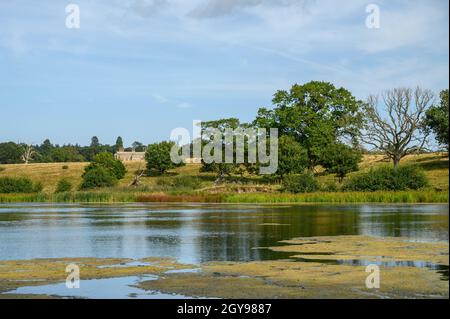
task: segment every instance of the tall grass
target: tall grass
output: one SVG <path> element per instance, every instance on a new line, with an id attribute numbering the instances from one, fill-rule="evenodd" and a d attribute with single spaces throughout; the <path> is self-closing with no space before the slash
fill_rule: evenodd
<path id="1" fill-rule="evenodd" d="M 96 192 L 69 192 L 53 194 L 38 193 L 36 194 L 0 194 L 0 203 L 24 203 L 26 202 L 31 203 L 42 202 L 65 203 L 117 203 L 136 202 L 136 199 L 139 193 L 123 192 L 115 192 L 100 191 Z"/>
<path id="2" fill-rule="evenodd" d="M 412 191 L 388 192 L 384 191 L 376 192 L 347 192 L 325 193 L 290 194 L 280 193 L 276 194 L 231 194 L 224 197 L 224 202 L 231 203 L 448 203 L 449 199 L 448 192 L 431 191 Z"/>
<path id="3" fill-rule="evenodd" d="M 448 203 L 449 199 L 449 193 L 444 191 L 422 190 L 421 191 L 379 192 L 337 192 L 333 193 L 327 192 L 300 194 L 274 193 L 254 193 L 232 194 L 179 194 L 175 195 L 165 194 L 150 194 L 142 192 L 111 192 L 106 191 L 84 192 L 76 192 L 53 194 L 36 193 L 34 194 L 0 194 L 0 203 L 37 202 L 72 203 L 122 203 L 145 202 L 166 202 L 170 203 L 181 202 L 212 203 L 322 203 Z"/>
<path id="4" fill-rule="evenodd" d="M 177 195 L 155 194 L 150 195 L 145 195 L 139 196 L 135 199 L 139 202 L 161 202 L 182 203 L 186 202 L 191 203 L 219 203 L 224 201 L 223 196 L 219 195 L 214 195 L 210 194 L 204 195 Z"/>

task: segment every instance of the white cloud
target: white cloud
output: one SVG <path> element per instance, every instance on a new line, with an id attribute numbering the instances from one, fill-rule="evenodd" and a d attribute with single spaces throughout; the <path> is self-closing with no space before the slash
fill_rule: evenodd
<path id="1" fill-rule="evenodd" d="M 157 101 L 160 103 L 164 104 L 165 103 L 169 102 L 169 99 L 161 95 L 157 94 L 152 94 L 152 97 Z"/>
<path id="2" fill-rule="evenodd" d="M 190 17 L 197 18 L 212 18 L 226 16 L 231 15 L 236 12 L 243 9 L 247 8 L 251 8 L 260 6 L 273 8 L 274 7 L 280 7 L 305 6 L 311 0 L 225 0 L 227 1 L 219 0 L 208 0 L 193 8 L 193 9 L 189 14 Z"/>
<path id="3" fill-rule="evenodd" d="M 235 55 L 237 64 L 250 73 L 259 63 L 261 69 L 271 70 L 267 77 L 281 83 L 310 79 L 337 81 L 343 85 L 356 87 L 369 86 L 380 87 L 387 82 L 418 81 L 420 74 L 434 83 L 449 81 L 443 79 L 448 72 L 448 62 L 436 61 L 435 55 L 448 55 L 448 2 L 435 0 L 395 1 L 378 0 L 381 10 L 381 29 L 370 30 L 365 27 L 366 5 L 374 1 L 364 0 L 348 0 L 344 1 L 326 0 L 231 0 L 227 1 L 211 0 L 138 0 L 98 2 L 80 0 L 82 27 L 76 34 L 63 28 L 64 8 L 47 1 L 27 6 L 25 11 L 18 10 L 24 5 L 18 5 L 13 21 L 8 13 L 15 3 L 0 3 L 0 47 L 6 48 L 15 55 L 24 55 L 36 52 L 48 54 L 57 53 L 79 55 L 83 58 L 93 57 L 111 69 L 124 69 L 126 64 L 107 63 L 108 59 L 139 60 L 152 60 L 157 65 L 161 59 L 171 59 L 176 62 L 196 60 L 195 54 L 205 52 L 205 63 L 197 68 L 216 66 L 213 62 L 216 55 Z M 187 73 L 193 70 L 180 70 L 186 76 L 182 81 L 190 81 L 189 87 L 197 88 L 213 86 L 217 91 L 228 90 L 242 91 L 246 88 L 257 88 L 251 92 L 265 92 L 275 82 L 259 76 L 237 77 L 235 84 L 229 77 L 213 84 L 202 78 L 189 77 Z M 154 99 L 161 103 L 168 103 L 168 97 L 153 95 Z M 169 76 L 164 70 L 159 69 L 161 77 Z M 291 70 L 298 70 L 298 75 L 293 79 Z M 240 52 L 247 52 L 248 56 L 239 56 Z M 414 64 L 414 58 L 418 58 L 421 63 Z M 184 82 L 178 86 L 186 86 Z"/>
<path id="4" fill-rule="evenodd" d="M 177 104 L 177 108 L 185 109 L 187 108 L 191 108 L 192 106 L 191 104 L 186 102 L 182 102 L 182 103 Z"/>

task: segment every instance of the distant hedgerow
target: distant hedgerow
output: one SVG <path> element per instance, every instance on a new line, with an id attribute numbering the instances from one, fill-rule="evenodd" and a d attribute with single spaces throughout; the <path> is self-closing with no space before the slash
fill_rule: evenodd
<path id="1" fill-rule="evenodd" d="M 297 175 L 287 175 L 283 180 L 283 190 L 288 192 L 295 193 L 307 193 L 314 192 L 319 190 L 319 183 L 315 178 L 313 174 L 308 172 L 309 173 L 305 173 Z"/>
<path id="2" fill-rule="evenodd" d="M 42 184 L 40 183 L 33 184 L 33 183 L 29 178 L 23 177 L 18 178 L 8 177 L 0 177 L 0 193 L 33 193 L 42 191 Z"/>
<path id="3" fill-rule="evenodd" d="M 428 186 L 428 181 L 424 172 L 416 166 L 399 166 L 397 167 L 384 166 L 372 169 L 367 172 L 353 176 L 347 180 L 343 188 L 344 190 L 353 191 L 373 191 L 390 190 L 394 191 L 411 190 L 416 190 Z"/>

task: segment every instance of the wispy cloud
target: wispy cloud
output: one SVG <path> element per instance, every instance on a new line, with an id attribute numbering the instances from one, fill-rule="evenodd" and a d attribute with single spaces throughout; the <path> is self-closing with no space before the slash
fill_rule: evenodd
<path id="1" fill-rule="evenodd" d="M 275 7 L 283 7 L 298 6 L 305 7 L 307 3 L 311 2 L 311 0 L 229 0 L 225 1 L 221 0 L 207 0 L 194 8 L 188 15 L 195 18 L 212 18 L 226 16 L 231 15 L 242 9 L 259 6 L 264 6 L 272 8 Z"/>
<path id="2" fill-rule="evenodd" d="M 157 14 L 161 10 L 168 7 L 169 5 L 169 1 L 167 0 L 134 0 L 131 4 L 130 9 L 136 14 L 143 17 L 153 16 Z"/>
<path id="3" fill-rule="evenodd" d="M 184 109 L 193 107 L 192 106 L 191 104 L 186 102 L 182 102 L 182 103 L 177 104 L 177 108 Z"/>
<path id="4" fill-rule="evenodd" d="M 165 103 L 169 102 L 169 99 L 161 95 L 157 94 L 152 94 L 152 97 L 157 101 L 160 103 L 164 104 Z"/>
<path id="5" fill-rule="evenodd" d="M 52 105 L 65 105 L 71 119 L 85 112 L 99 112 L 108 108 L 122 109 L 125 104 L 131 110 L 130 114 L 149 112 L 160 135 L 172 121 L 190 121 L 187 115 L 212 118 L 226 116 L 236 116 L 251 119 L 260 105 L 270 106 L 273 93 L 279 89 L 287 89 L 290 85 L 315 80 L 325 80 L 347 88 L 360 98 L 392 87 L 420 85 L 437 91 L 448 86 L 449 64 L 448 0 L 348 0 L 344 1 L 324 0 L 114 0 L 105 1 L 75 0 L 81 10 L 81 29 L 69 30 L 64 27 L 66 3 L 52 0 L 32 1 L 21 0 L 0 2 L 0 98 L 7 106 L 8 118 L 20 118 L 19 110 L 29 112 L 33 119 L 46 115 L 54 126 L 70 127 L 41 97 L 47 97 L 53 101 Z M 381 9 L 381 29 L 366 29 L 367 4 L 376 2 Z M 110 119 L 111 125 L 123 122 L 124 114 Z M 0 135 L 9 133 L 7 122 L 0 129 Z M 30 121 L 29 125 L 37 134 L 41 129 Z M 149 104 L 163 106 L 148 108 Z M 18 131 L 11 125 L 10 132 Z"/>

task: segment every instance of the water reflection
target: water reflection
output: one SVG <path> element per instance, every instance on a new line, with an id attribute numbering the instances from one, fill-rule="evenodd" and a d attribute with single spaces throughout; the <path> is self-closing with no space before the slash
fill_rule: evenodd
<path id="1" fill-rule="evenodd" d="M 417 241 L 427 241 L 448 240 L 448 205 L 377 205 L 331 206 L 318 205 L 298 206 L 213 205 L 135 205 L 0 205 L 0 259 L 18 259 L 72 257 L 125 257 L 129 258 L 156 257 L 173 257 L 182 262 L 195 263 L 210 261 L 242 261 L 284 258 L 286 254 L 258 248 L 277 245 L 278 241 L 298 237 L 348 235 L 401 236 Z"/>

